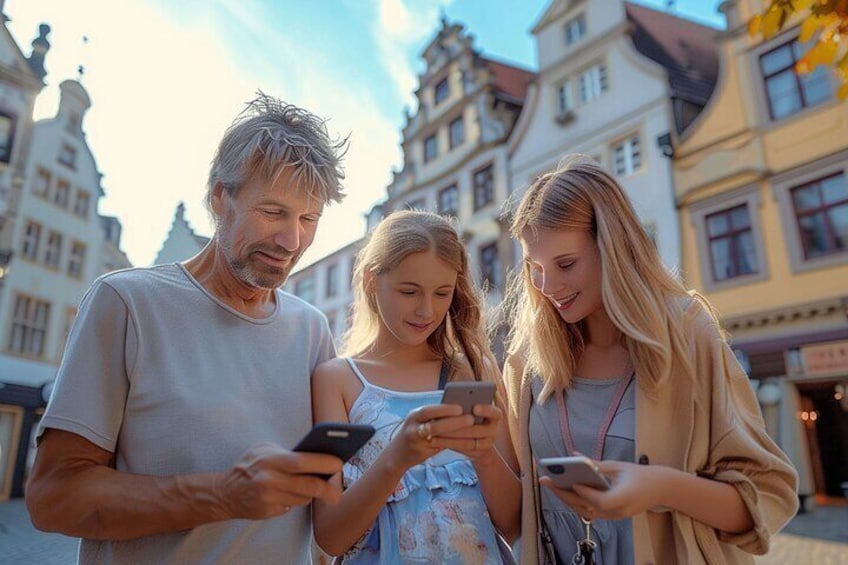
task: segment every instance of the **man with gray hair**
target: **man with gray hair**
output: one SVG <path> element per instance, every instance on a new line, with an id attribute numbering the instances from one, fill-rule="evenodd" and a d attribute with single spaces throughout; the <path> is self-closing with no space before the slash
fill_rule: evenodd
<path id="1" fill-rule="evenodd" d="M 38 430 L 39 448 L 25 500 L 37 528 L 81 537 L 80 563 L 308 563 L 311 527 L 308 504 L 312 499 L 339 500 L 340 490 L 316 475 L 337 473 L 343 464 L 333 456 L 288 451 L 311 427 L 310 376 L 315 366 L 336 354 L 326 318 L 314 308 L 279 288 L 313 239 L 324 205 L 341 199 L 342 159 L 348 140 L 332 141 L 322 120 L 308 112 L 260 93 L 226 131 L 211 166 L 206 203 L 216 223 L 215 235 L 199 254 L 181 263 L 125 270 L 101 276 L 84 296 L 57 377 L 53 394 Z"/>

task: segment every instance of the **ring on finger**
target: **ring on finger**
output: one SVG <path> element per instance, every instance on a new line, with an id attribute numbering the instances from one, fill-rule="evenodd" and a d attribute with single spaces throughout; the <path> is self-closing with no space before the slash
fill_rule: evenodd
<path id="1" fill-rule="evenodd" d="M 424 423 L 420 423 L 417 428 L 417 436 L 423 439 L 426 439 L 427 435 L 427 430 Z"/>

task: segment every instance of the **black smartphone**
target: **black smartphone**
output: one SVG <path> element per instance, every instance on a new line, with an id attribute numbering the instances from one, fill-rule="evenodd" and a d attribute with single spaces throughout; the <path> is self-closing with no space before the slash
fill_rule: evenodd
<path id="1" fill-rule="evenodd" d="M 331 454 L 346 462 L 375 434 L 375 428 L 369 425 L 354 424 L 338 422 L 322 422 L 315 424 L 312 428 L 293 449 L 292 451 Z M 329 479 L 331 475 L 319 475 L 323 478 Z"/>
<path id="2" fill-rule="evenodd" d="M 495 391 L 495 383 L 488 381 L 451 381 L 446 384 L 443 395 L 442 404 L 455 404 L 460 405 L 463 409 L 463 414 L 471 414 L 473 406 L 479 404 L 490 404 L 494 401 Z M 481 424 L 483 420 L 480 416 L 475 417 L 475 424 Z"/>
<path id="3" fill-rule="evenodd" d="M 611 486 L 608 480 L 599 470 L 592 460 L 584 456 L 570 456 L 566 457 L 543 458 L 538 461 L 539 466 L 544 470 L 544 474 L 550 477 L 556 486 L 561 489 L 572 490 L 575 484 L 583 484 L 601 490 L 608 490 Z"/>

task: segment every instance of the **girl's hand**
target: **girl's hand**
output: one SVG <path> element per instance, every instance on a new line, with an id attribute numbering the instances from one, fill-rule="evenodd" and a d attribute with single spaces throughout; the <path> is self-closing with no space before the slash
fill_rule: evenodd
<path id="1" fill-rule="evenodd" d="M 503 417 L 503 410 L 492 404 L 481 404 L 473 406 L 473 414 L 483 420 L 481 424 L 475 424 L 471 421 L 472 425 L 466 427 L 447 434 L 442 437 L 434 439 L 434 443 L 448 449 L 461 453 L 476 463 L 485 463 L 492 457 L 496 455 L 494 448 L 499 427 Z"/>
<path id="2" fill-rule="evenodd" d="M 595 462 L 602 473 L 610 480 L 611 488 L 605 491 L 582 485 L 575 485 L 574 490 L 566 490 L 557 488 L 549 477 L 540 477 L 540 484 L 550 489 L 564 502 L 584 518 L 624 519 L 640 513 L 659 505 L 661 500 L 663 467 L 657 466 L 640 465 L 633 463 L 609 460 Z"/>
<path id="3" fill-rule="evenodd" d="M 391 467 L 402 473 L 447 448 L 453 449 L 455 440 L 450 439 L 450 434 L 473 425 L 473 417 L 469 415 L 462 415 L 462 408 L 456 405 L 435 404 L 421 407 L 409 413 L 384 453 Z"/>

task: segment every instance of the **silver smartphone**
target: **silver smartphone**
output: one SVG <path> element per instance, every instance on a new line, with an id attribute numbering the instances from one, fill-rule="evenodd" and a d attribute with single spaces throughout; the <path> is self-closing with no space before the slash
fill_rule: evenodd
<path id="1" fill-rule="evenodd" d="M 586 485 L 601 490 L 608 490 L 611 486 L 608 480 L 599 470 L 593 461 L 584 456 L 569 456 L 567 457 L 541 458 L 538 462 L 543 474 L 551 478 L 555 485 L 560 489 L 572 490 L 575 484 Z"/>
<path id="2" fill-rule="evenodd" d="M 474 405 L 483 404 L 490 404 L 494 401 L 495 389 L 495 383 L 488 381 L 451 381 L 446 384 L 443 395 L 442 404 L 456 404 L 461 406 L 463 410 L 463 414 L 471 414 Z M 481 424 L 484 420 L 478 416 L 474 418 L 476 424 Z"/>

